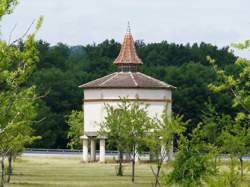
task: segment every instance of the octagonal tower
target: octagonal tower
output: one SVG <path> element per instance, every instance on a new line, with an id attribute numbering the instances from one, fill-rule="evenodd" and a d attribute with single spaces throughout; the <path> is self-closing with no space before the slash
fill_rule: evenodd
<path id="1" fill-rule="evenodd" d="M 84 89 L 84 97 L 83 101 L 84 115 L 84 135 L 82 136 L 83 142 L 83 161 L 96 161 L 96 140 L 100 139 L 100 151 L 99 158 L 100 162 L 105 162 L 105 138 L 101 137 L 97 137 L 97 133 L 100 129 L 100 125 L 103 121 L 105 116 L 105 104 L 116 105 L 120 102 L 120 97 L 127 97 L 129 101 L 135 101 L 138 99 L 145 104 L 149 104 L 148 111 L 149 115 L 153 117 L 156 116 L 161 116 L 167 101 L 168 103 L 168 111 L 171 115 L 171 109 L 172 91 L 174 87 L 166 83 L 149 76 L 142 73 L 138 72 L 138 66 L 143 64 L 141 59 L 137 55 L 133 38 L 129 28 L 124 38 L 119 55 L 114 62 L 118 67 L 118 71 L 108 75 L 79 86 L 79 87 Z M 88 143 L 90 139 L 90 158 L 88 154 Z"/>

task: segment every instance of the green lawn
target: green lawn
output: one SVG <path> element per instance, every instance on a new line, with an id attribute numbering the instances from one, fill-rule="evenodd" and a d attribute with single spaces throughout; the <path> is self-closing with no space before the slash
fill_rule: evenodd
<path id="1" fill-rule="evenodd" d="M 138 187 L 152 187 L 153 177 L 150 168 L 150 164 L 138 164 L 136 167 L 136 180 L 135 185 L 131 183 L 130 173 L 131 169 L 130 165 L 125 165 L 125 176 L 121 177 L 115 176 L 115 164 L 80 163 L 80 158 L 51 157 L 50 157 L 21 157 L 23 158 L 18 158 L 14 164 L 14 174 L 12 178 L 11 184 L 8 186 L 15 187 L 73 187 L 131 187 L 129 186 Z"/>
<path id="2" fill-rule="evenodd" d="M 132 184 L 130 175 L 131 173 L 131 169 L 130 164 L 125 164 L 125 176 L 121 177 L 115 176 L 115 170 L 116 164 L 83 163 L 80 163 L 80 158 L 72 157 L 22 157 L 17 159 L 14 163 L 14 174 L 12 177 L 11 184 L 5 186 L 10 187 L 133 187 L 152 187 L 153 179 L 152 173 L 150 168 L 150 164 L 137 164 L 136 169 L 136 180 L 135 184 Z M 245 162 L 245 181 L 243 186 L 250 187 L 250 172 L 249 170 L 250 166 L 250 162 Z M 228 161 L 220 161 L 219 166 L 221 172 L 225 171 L 229 171 L 228 165 Z M 226 185 L 220 185 L 216 181 L 216 187 L 224 186 Z M 217 181 L 218 177 L 214 179 Z"/>

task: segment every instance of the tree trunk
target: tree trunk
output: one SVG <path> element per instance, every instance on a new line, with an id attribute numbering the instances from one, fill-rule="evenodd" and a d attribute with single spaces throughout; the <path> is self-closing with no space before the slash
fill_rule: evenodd
<path id="1" fill-rule="evenodd" d="M 155 178 L 155 187 L 160 187 L 160 184 L 159 179 L 161 167 L 162 163 L 158 163 L 157 166 L 157 172 Z"/>
<path id="2" fill-rule="evenodd" d="M 135 178 L 135 160 L 136 152 L 135 145 L 133 149 L 133 153 L 132 156 L 133 154 L 132 159 L 132 181 L 134 184 Z"/>
<path id="3" fill-rule="evenodd" d="M 5 178 L 5 172 L 4 161 L 4 157 L 2 157 L 1 164 L 2 171 L 1 182 L 1 187 L 4 187 L 5 185 L 5 180 L 4 182 Z"/>
<path id="4" fill-rule="evenodd" d="M 123 168 L 122 164 L 123 160 L 123 155 L 122 151 L 119 151 L 119 168 L 118 169 L 117 176 L 123 176 Z"/>
<path id="5" fill-rule="evenodd" d="M 241 157 L 239 158 L 240 162 L 240 166 L 241 172 L 241 177 L 243 177 L 243 158 Z"/>
<path id="6" fill-rule="evenodd" d="M 132 181 L 134 184 L 135 178 L 135 156 L 134 154 L 132 161 Z"/>
<path id="7" fill-rule="evenodd" d="M 7 182 L 10 183 L 10 181 L 12 173 L 12 155 L 10 154 L 8 158 L 8 175 Z"/>

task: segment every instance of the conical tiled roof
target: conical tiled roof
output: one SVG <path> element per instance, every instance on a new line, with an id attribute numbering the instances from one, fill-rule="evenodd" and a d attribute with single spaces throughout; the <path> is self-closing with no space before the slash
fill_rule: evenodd
<path id="1" fill-rule="evenodd" d="M 115 59 L 114 64 L 142 64 L 142 62 L 140 58 L 138 56 L 136 52 L 135 46 L 132 34 L 131 33 L 129 28 L 127 32 L 125 35 L 123 43 L 121 47 L 120 53 L 119 54 L 117 58 Z"/>

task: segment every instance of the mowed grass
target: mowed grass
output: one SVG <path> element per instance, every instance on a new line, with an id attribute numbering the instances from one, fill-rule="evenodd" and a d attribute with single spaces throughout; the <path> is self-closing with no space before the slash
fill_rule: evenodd
<path id="1" fill-rule="evenodd" d="M 125 164 L 124 175 L 122 178 L 115 175 L 116 164 L 82 163 L 80 162 L 80 158 L 74 157 L 27 157 L 18 158 L 13 164 L 14 168 L 11 184 L 5 186 L 10 187 L 133 187 L 152 187 L 154 179 L 150 168 L 151 164 L 136 164 L 136 176 L 134 185 L 131 181 L 131 168 L 130 164 Z M 223 160 L 218 163 L 220 174 L 213 180 L 216 184 L 212 185 L 217 187 L 228 186 L 223 183 L 222 173 L 226 171 L 229 172 L 229 161 L 223 161 Z M 244 162 L 245 178 L 242 186 L 250 187 L 250 162 Z M 165 172 L 170 171 L 165 166 L 164 168 Z"/>
<path id="2" fill-rule="evenodd" d="M 136 164 L 136 175 L 135 184 L 132 184 L 131 179 L 131 169 L 130 164 L 126 164 L 124 172 L 125 176 L 119 177 L 115 175 L 115 170 L 116 164 L 83 163 L 80 162 L 80 158 L 64 157 L 21 157 L 16 160 L 13 165 L 14 167 L 13 175 L 11 180 L 11 184 L 6 186 L 17 187 L 131 187 L 129 186 L 138 187 L 152 187 L 153 177 L 150 167 L 150 164 Z"/>

